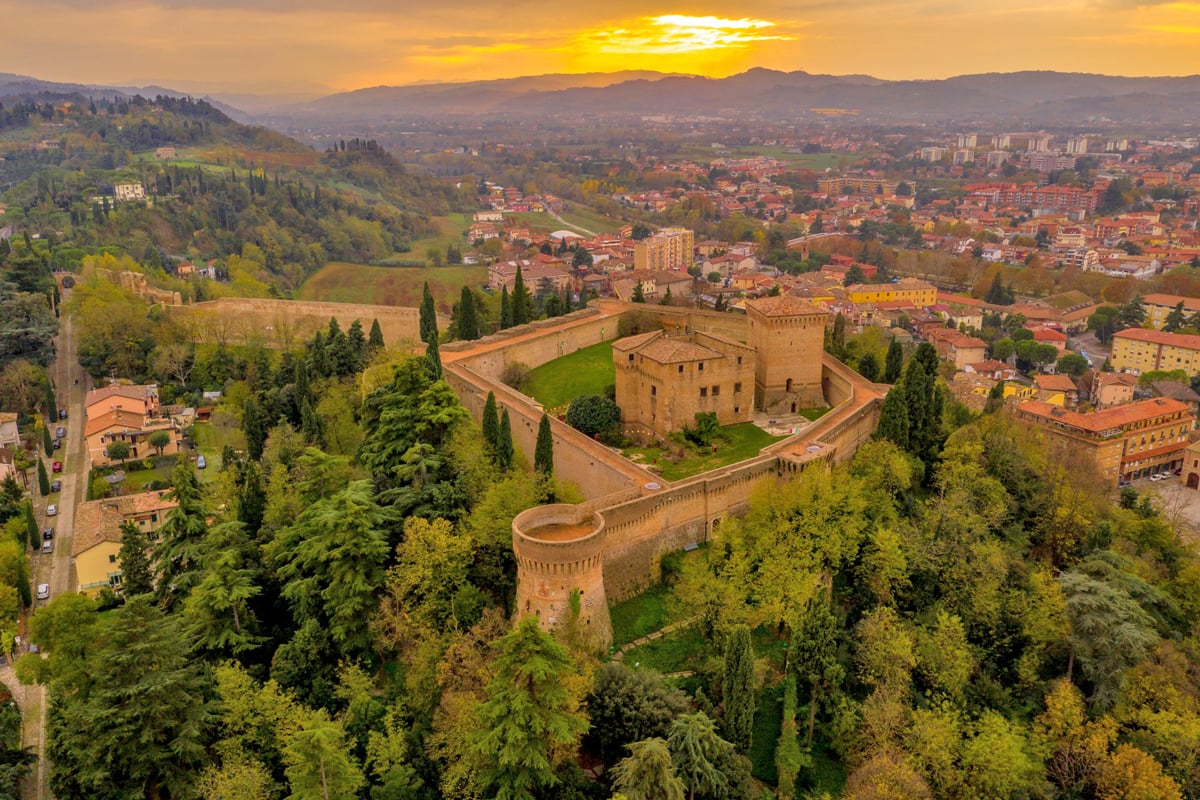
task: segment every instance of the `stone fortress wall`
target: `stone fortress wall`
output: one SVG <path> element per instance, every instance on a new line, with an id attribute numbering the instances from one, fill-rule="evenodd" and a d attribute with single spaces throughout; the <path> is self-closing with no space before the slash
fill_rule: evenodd
<path id="1" fill-rule="evenodd" d="M 243 345 L 258 342 L 267 347 L 288 348 L 311 338 L 314 333 L 327 327 L 331 317 L 337 319 L 344 332 L 356 318 L 360 321 L 365 334 L 369 334 L 373 319 L 378 319 L 385 343 L 390 346 L 405 340 L 419 341 L 419 310 L 415 308 L 375 305 L 245 298 L 221 298 L 216 300 L 169 307 L 169 311 L 190 327 L 193 341 L 203 344 L 221 343 Z"/>
<path id="2" fill-rule="evenodd" d="M 755 489 L 767 482 L 780 480 L 812 465 L 846 460 L 876 429 L 883 390 L 827 355 L 821 363 L 821 381 L 829 412 L 794 436 L 769 446 L 758 457 L 671 483 L 551 417 L 556 474 L 580 487 L 587 501 L 577 506 L 553 505 L 528 510 L 513 520 L 513 544 L 518 564 L 517 613 L 536 613 L 547 627 L 565 621 L 573 591 L 580 592 L 580 624 L 602 645 L 612 640 L 607 601 L 626 599 L 657 581 L 662 554 L 704 542 L 727 517 L 743 513 Z M 510 330 L 475 342 L 456 343 L 442 348 L 445 376 L 466 407 L 479 419 L 487 393 L 494 392 L 499 406 L 509 410 L 515 444 L 527 454 L 532 454 L 543 409 L 537 402 L 499 382 L 506 363 L 520 362 L 532 368 L 584 347 L 615 338 L 620 317 L 632 313 L 651 317 L 670 332 L 713 331 L 745 342 L 747 318 L 731 314 L 602 301 L 565 317 Z"/>

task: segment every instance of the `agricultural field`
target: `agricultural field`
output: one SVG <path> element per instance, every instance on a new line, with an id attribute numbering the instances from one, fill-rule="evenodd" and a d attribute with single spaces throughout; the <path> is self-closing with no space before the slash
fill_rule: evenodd
<path id="1" fill-rule="evenodd" d="M 314 301 L 375 304 L 394 306 L 418 307 L 421 300 L 423 283 L 428 282 L 439 312 L 448 314 L 453 303 L 458 301 L 463 286 L 478 287 L 487 282 L 487 268 L 483 266 L 403 267 L 380 267 L 340 262 L 331 262 L 305 281 L 298 291 L 296 299 Z"/>

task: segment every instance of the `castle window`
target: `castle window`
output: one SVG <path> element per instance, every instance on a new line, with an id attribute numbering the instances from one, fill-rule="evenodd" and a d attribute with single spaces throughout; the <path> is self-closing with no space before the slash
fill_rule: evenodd
<path id="1" fill-rule="evenodd" d="M 720 393 L 720 386 L 715 384 L 712 388 L 712 396 L 717 397 Z"/>
<path id="2" fill-rule="evenodd" d="M 678 373 L 681 374 L 684 372 L 684 367 L 682 364 L 678 366 Z"/>
<path id="3" fill-rule="evenodd" d="M 708 396 L 708 387 L 701 387 L 699 391 L 700 397 L 704 398 Z"/>
<path id="4" fill-rule="evenodd" d="M 741 392 L 742 390 L 742 385 L 739 381 L 733 385 L 734 386 L 733 390 L 735 394 Z"/>
<path id="5" fill-rule="evenodd" d="M 651 385 L 650 390 L 651 397 L 652 396 L 656 396 L 657 393 L 655 385 Z"/>
<path id="6" fill-rule="evenodd" d="M 734 409 L 735 414 L 740 413 L 740 406 L 735 406 Z"/>
<path id="7" fill-rule="evenodd" d="M 704 363 L 699 361 L 698 365 L 698 369 L 699 371 L 703 371 L 704 367 Z"/>
<path id="8" fill-rule="evenodd" d="M 628 362 L 633 363 L 635 358 L 635 354 L 631 353 L 630 353 L 628 357 Z"/>
<path id="9" fill-rule="evenodd" d="M 743 361 L 743 357 L 739 355 L 738 357 L 737 355 L 736 362 L 738 366 L 742 365 Z"/>

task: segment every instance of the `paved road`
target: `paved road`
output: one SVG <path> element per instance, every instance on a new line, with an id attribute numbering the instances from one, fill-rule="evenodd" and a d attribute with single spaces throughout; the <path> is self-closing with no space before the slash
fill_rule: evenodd
<path id="1" fill-rule="evenodd" d="M 84 420 L 83 406 L 88 380 L 77 360 L 72 321 L 64 315 L 60 320 L 60 332 L 57 342 L 57 359 L 50 371 L 55 384 L 60 408 L 68 408 L 68 419 L 52 423 L 66 427 L 67 433 L 62 448 L 43 458 L 49 471 L 54 460 L 63 461 L 64 471 L 50 478 L 62 480 L 62 491 L 43 498 L 34 491 L 35 510 L 40 526 L 55 528 L 53 554 L 34 553 L 32 557 L 33 585 L 49 583 L 51 599 L 73 589 L 71 554 L 75 510 L 85 497 L 88 470 L 87 457 L 83 436 Z M 44 686 L 21 687 L 17 683 L 11 666 L 0 667 L 0 680 L 12 690 L 22 713 L 24 746 L 36 749 L 38 760 L 32 772 L 22 783 L 22 797 L 26 800 L 45 800 L 51 797 L 48 786 L 48 767 L 45 756 L 45 714 L 47 695 Z M 44 514 L 49 503 L 57 504 L 58 514 L 52 518 Z M 38 606 L 46 604 L 35 600 Z"/>

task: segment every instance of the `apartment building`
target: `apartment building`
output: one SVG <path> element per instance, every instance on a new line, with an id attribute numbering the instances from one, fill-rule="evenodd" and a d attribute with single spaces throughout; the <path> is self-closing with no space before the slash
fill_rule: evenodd
<path id="1" fill-rule="evenodd" d="M 685 270 L 693 264 L 694 234 L 692 230 L 681 228 L 665 228 L 634 244 L 634 261 L 635 269 L 666 270 Z"/>
<path id="2" fill-rule="evenodd" d="M 1183 302 L 1183 311 L 1187 318 L 1200 311 L 1200 298 L 1195 298 L 1169 294 L 1157 293 L 1153 293 L 1143 296 L 1143 303 L 1146 313 L 1146 322 L 1156 329 L 1163 329 L 1168 316 L 1179 304 Z"/>
<path id="3" fill-rule="evenodd" d="M 1151 371 L 1185 370 L 1189 376 L 1200 371 L 1200 336 L 1174 333 L 1140 328 L 1132 328 L 1117 332 L 1113 337 L 1110 362 L 1114 370 L 1131 372 L 1140 374 Z"/>
<path id="4" fill-rule="evenodd" d="M 1040 428 L 1053 440 L 1065 446 L 1070 452 L 1083 454 L 1105 479 L 1115 484 L 1181 468 L 1189 441 L 1188 435 L 1195 425 L 1195 416 L 1186 404 L 1169 398 L 1154 398 L 1090 413 L 1075 412 L 1041 400 L 1030 400 L 1020 404 L 1014 413 L 1019 421 Z"/>
<path id="5" fill-rule="evenodd" d="M 919 309 L 937 303 L 937 289 L 933 284 L 913 278 L 906 278 L 895 282 L 878 284 L 855 284 L 846 288 L 848 299 L 855 304 L 900 301 L 906 301 Z"/>

